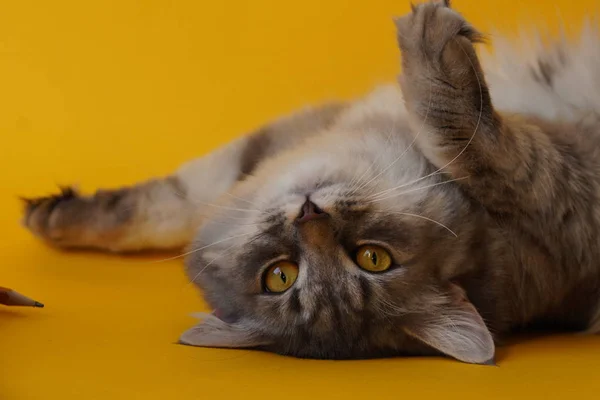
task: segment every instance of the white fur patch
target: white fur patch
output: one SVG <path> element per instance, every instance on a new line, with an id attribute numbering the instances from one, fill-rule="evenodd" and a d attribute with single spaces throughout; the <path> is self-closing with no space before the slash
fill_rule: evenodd
<path id="1" fill-rule="evenodd" d="M 549 119 L 573 119 L 578 117 L 581 111 L 589 111 L 600 112 L 600 34 L 597 26 L 586 22 L 578 40 L 570 41 L 563 36 L 554 40 L 553 45 L 544 45 L 540 34 L 522 35 L 516 40 L 511 40 L 500 37 L 493 37 L 494 54 L 487 52 L 483 49 L 481 56 L 482 64 L 495 107 L 502 111 L 526 113 Z M 549 75 L 550 83 L 544 82 L 543 72 L 540 66 L 540 60 L 552 70 Z M 543 79 L 535 79 L 536 74 Z"/>

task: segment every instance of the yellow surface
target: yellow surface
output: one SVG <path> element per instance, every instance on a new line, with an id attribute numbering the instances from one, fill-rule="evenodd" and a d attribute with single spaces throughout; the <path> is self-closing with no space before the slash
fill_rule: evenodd
<path id="1" fill-rule="evenodd" d="M 405 0 L 350 1 L 346 0 L 160 1 L 140 0 L 68 1 L 0 0 L 0 252 L 0 283 L 34 296 L 48 305 L 43 311 L 0 308 L 0 400 L 62 399 L 381 398 L 565 398 L 576 394 L 586 399 L 600 397 L 600 338 L 555 337 L 532 340 L 508 347 L 499 353 L 499 368 L 470 366 L 442 359 L 398 359 L 352 362 L 305 361 L 254 352 L 190 348 L 171 344 L 184 329 L 195 322 L 187 315 L 204 307 L 194 289 L 186 284 L 180 262 L 149 263 L 153 257 L 122 257 L 84 253 L 61 253 L 36 241 L 18 225 L 20 209 L 15 196 L 43 194 L 55 190 L 55 184 L 79 183 L 83 189 L 125 184 L 170 171 L 181 162 L 201 154 L 275 116 L 314 101 L 360 94 L 376 83 L 393 79 L 399 63 L 390 18 L 409 9 Z M 518 1 L 455 1 L 456 5 L 479 27 L 514 31 L 519 22 L 538 21 L 556 27 L 561 17 L 569 27 L 577 23 L 594 1 Z"/>

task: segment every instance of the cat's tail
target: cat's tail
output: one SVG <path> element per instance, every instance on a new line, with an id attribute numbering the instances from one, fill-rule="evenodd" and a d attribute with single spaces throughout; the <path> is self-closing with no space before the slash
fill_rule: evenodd
<path id="1" fill-rule="evenodd" d="M 586 21 L 579 36 L 574 40 L 567 39 L 564 34 L 551 42 L 544 44 L 539 34 L 522 35 L 515 41 L 500 37 L 493 37 L 494 52 L 488 52 L 484 50 L 481 55 L 483 66 L 494 103 L 499 110 L 511 112 L 527 113 L 550 119 L 575 119 L 582 113 L 592 112 L 600 113 L 600 30 L 596 22 Z"/>

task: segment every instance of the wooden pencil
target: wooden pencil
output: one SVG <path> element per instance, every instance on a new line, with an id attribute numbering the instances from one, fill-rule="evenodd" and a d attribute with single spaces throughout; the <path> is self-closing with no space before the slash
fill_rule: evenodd
<path id="1" fill-rule="evenodd" d="M 27 297 L 13 290 L 8 288 L 0 287 L 0 304 L 11 306 L 20 306 L 37 307 L 42 308 L 45 306 L 43 304 Z"/>

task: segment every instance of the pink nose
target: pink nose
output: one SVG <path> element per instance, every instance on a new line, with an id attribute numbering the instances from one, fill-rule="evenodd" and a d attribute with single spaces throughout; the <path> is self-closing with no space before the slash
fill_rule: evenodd
<path id="1" fill-rule="evenodd" d="M 329 215 L 322 210 L 315 204 L 307 198 L 306 202 L 303 205 L 297 218 L 296 217 L 296 222 L 301 224 L 311 220 L 328 217 Z"/>

